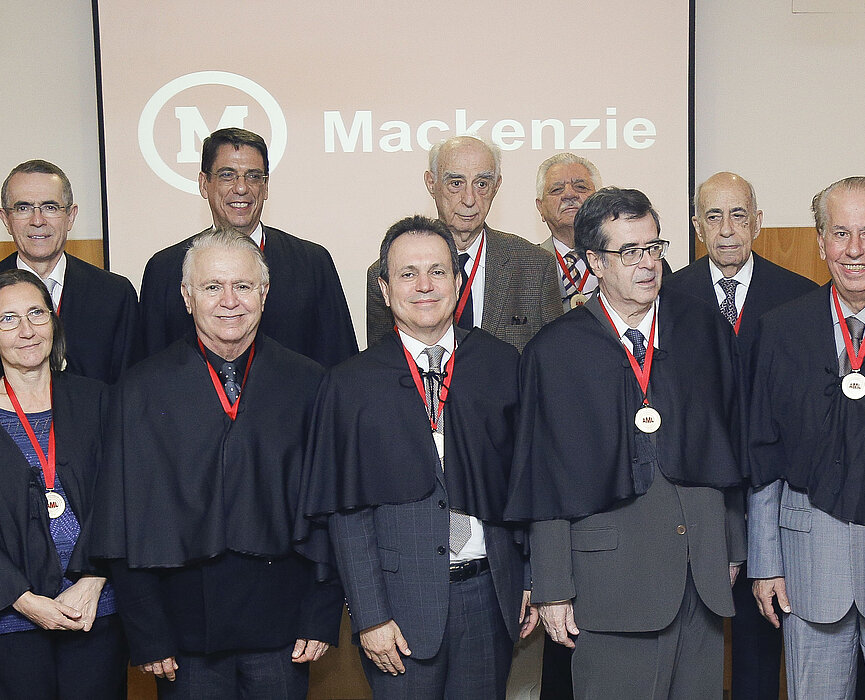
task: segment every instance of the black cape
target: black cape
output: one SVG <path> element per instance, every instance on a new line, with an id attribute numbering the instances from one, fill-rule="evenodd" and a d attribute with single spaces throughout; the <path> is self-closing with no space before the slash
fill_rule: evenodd
<path id="1" fill-rule="evenodd" d="M 813 506 L 843 520 L 865 525 L 865 400 L 850 400 L 842 394 L 831 312 L 830 283 L 762 317 L 754 352 L 754 371 L 748 443 L 753 485 L 759 486 L 784 478 L 792 488 L 806 491 Z"/>
<path id="2" fill-rule="evenodd" d="M 126 559 L 131 568 L 183 566 L 228 551 L 272 558 L 290 555 L 294 513 L 307 435 L 314 399 L 323 371 L 320 366 L 259 333 L 255 343 L 255 352 L 234 423 L 225 415 L 194 337 L 184 339 L 130 369 L 116 388 L 108 432 L 106 467 L 97 487 L 99 496 L 91 554 L 102 559 Z"/>
<path id="3" fill-rule="evenodd" d="M 633 469 L 640 463 L 651 463 L 675 484 L 721 488 L 739 486 L 743 476 L 730 426 L 738 426 L 738 407 L 732 355 L 733 330 L 713 309 L 680 293 L 663 290 L 659 303 L 659 348 L 655 350 L 649 387 L 650 403 L 661 413 L 662 425 L 651 440 L 637 430 L 633 419 L 642 402 L 642 393 L 622 345 L 601 313 L 596 298 L 544 327 L 526 347 L 520 365 L 521 409 L 506 518 L 517 520 L 574 519 L 608 510 L 615 503 L 641 495 L 649 485 L 637 488 Z"/>
<path id="4" fill-rule="evenodd" d="M 357 353 L 358 349 L 348 308 L 336 269 L 328 251 L 320 245 L 304 240 L 264 225 L 265 243 L 263 252 L 270 270 L 270 287 L 259 330 L 284 346 L 329 367 Z M 181 297 L 182 262 L 193 236 L 157 253 L 147 263 L 143 275 L 140 298 L 141 325 L 143 338 L 139 355 L 145 357 L 154 354 L 193 331 L 193 323 Z"/>
<path id="5" fill-rule="evenodd" d="M 373 347 L 332 369 L 323 381 L 316 406 L 302 488 L 302 513 L 323 522 L 330 513 L 371 506 L 412 502 L 428 496 L 434 489 L 439 462 L 426 411 L 412 378 L 399 337 L 394 331 Z M 516 349 L 477 327 L 467 334 L 458 329 L 452 381 L 445 406 L 445 482 L 451 507 L 492 523 L 502 522 L 513 449 L 513 435 L 518 403 L 517 375 L 519 355 Z M 307 521 L 298 523 L 298 534 L 310 526 Z"/>
<path id="6" fill-rule="evenodd" d="M 64 575 L 50 534 L 44 487 L 36 470 L 32 469 L 21 451 L 6 431 L 0 428 L 0 610 L 7 608 L 26 590 L 53 598 L 58 594 Z M 78 519 L 82 529 L 68 567 L 68 572 L 87 570 L 86 542 L 102 448 L 102 426 L 104 403 L 102 382 L 64 373 L 53 373 L 53 419 L 55 431 L 57 472 L 67 497 L 67 503 Z"/>

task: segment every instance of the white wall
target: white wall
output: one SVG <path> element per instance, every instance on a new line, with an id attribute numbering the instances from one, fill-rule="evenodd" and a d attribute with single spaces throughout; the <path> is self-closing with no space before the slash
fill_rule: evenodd
<path id="1" fill-rule="evenodd" d="M 0 4 L 0 26 L 3 32 L 0 42 L 0 62 L 3 83 L 0 93 L 0 183 L 15 165 L 33 158 L 43 158 L 60 166 L 70 178 L 80 213 L 70 237 L 87 239 L 102 238 L 102 226 L 93 37 L 90 0 L 30 0 L 26 2 L 3 0 Z M 6 230 L 0 225 L 0 239 L 9 240 Z"/>

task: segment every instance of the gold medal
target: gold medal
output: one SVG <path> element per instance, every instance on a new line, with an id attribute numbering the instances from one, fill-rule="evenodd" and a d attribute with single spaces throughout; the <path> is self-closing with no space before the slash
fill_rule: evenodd
<path id="1" fill-rule="evenodd" d="M 570 297 L 570 308 L 573 309 L 583 305 L 587 302 L 588 298 L 586 295 L 581 292 L 578 292 Z"/>
<path id="2" fill-rule="evenodd" d="M 66 508 L 65 501 L 61 495 L 53 490 L 48 490 L 45 494 L 47 502 L 48 514 L 50 519 L 55 519 L 61 516 L 64 512 Z"/>
<path id="3" fill-rule="evenodd" d="M 657 431 L 661 424 L 661 417 L 657 410 L 647 405 L 645 405 L 636 412 L 634 421 L 635 425 L 641 432 L 648 433 L 653 433 Z"/>

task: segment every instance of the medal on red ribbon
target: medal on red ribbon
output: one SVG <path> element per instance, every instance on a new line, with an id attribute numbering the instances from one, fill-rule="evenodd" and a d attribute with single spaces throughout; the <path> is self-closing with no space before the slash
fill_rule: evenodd
<path id="1" fill-rule="evenodd" d="M 24 429 L 41 465 L 46 488 L 45 498 L 46 496 L 48 514 L 51 519 L 55 519 L 62 515 L 66 507 L 65 501 L 61 495 L 54 491 L 56 475 L 56 461 L 55 438 L 53 418 L 49 429 L 48 454 L 46 455 L 36 437 L 35 433 L 14 392 L 5 375 L 3 379 L 7 393 L 15 411 Z"/>
<path id="2" fill-rule="evenodd" d="M 858 354 L 854 352 L 851 335 L 842 311 L 834 284 L 832 290 L 833 303 L 835 308 L 850 365 L 852 371 L 843 377 L 841 383 L 842 391 L 846 397 L 852 400 L 862 399 L 865 394 L 865 376 L 860 372 L 865 356 L 865 342 L 861 343 Z"/>
<path id="3" fill-rule="evenodd" d="M 661 417 L 658 411 L 649 404 L 647 393 L 654 351 L 654 338 L 656 330 L 656 313 L 652 321 L 652 325 L 647 345 L 647 349 L 643 367 L 641 368 L 634 355 L 628 348 L 623 345 L 633 371 L 643 394 L 642 406 L 636 413 L 634 419 L 635 426 L 643 433 L 654 433 L 661 427 Z M 614 332 L 618 334 L 615 325 L 599 296 L 599 302 L 604 313 L 613 328 Z"/>
<path id="4" fill-rule="evenodd" d="M 567 278 L 572 286 L 578 290 L 569 299 L 571 309 L 584 305 L 588 298 L 582 291 L 590 275 L 590 271 L 587 267 L 579 283 L 575 281 L 563 258 L 557 249 L 554 247 L 556 257 L 559 265 L 563 273 Z"/>
<path id="5" fill-rule="evenodd" d="M 236 420 L 237 413 L 243 390 L 249 374 L 255 351 L 255 343 L 252 344 L 244 375 L 241 386 L 241 393 L 233 405 L 229 401 L 222 384 L 217 373 L 208 360 L 204 346 L 199 337 L 198 344 L 206 363 L 210 376 L 212 382 L 224 411 L 232 421 Z"/>
<path id="6" fill-rule="evenodd" d="M 432 433 L 436 432 L 438 420 L 440 419 L 449 391 L 452 379 L 455 359 L 455 349 L 452 353 L 445 367 L 444 377 L 439 395 L 439 402 L 437 411 L 433 412 L 427 402 L 426 392 L 423 383 L 417 364 L 408 349 L 403 345 L 403 348 L 407 363 L 417 390 L 423 402 L 429 417 Z"/>

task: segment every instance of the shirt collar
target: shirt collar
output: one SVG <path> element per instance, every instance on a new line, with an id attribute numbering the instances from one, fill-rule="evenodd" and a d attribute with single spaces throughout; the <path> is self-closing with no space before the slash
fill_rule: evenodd
<path id="1" fill-rule="evenodd" d="M 425 369 L 429 368 L 428 363 L 428 359 L 424 352 L 425 349 L 434 345 L 439 345 L 445 348 L 445 352 L 443 358 L 443 362 L 452 354 L 455 346 L 455 341 L 454 326 L 450 325 L 448 329 L 438 341 L 429 346 L 425 343 L 416 339 L 400 330 L 397 331 L 404 346 L 415 360 L 417 364 Z"/>
<path id="2" fill-rule="evenodd" d="M 467 250 L 458 252 L 463 253 L 467 253 L 469 256 L 469 260 L 473 263 L 478 253 L 481 243 L 485 238 L 486 232 L 485 227 L 482 232 L 475 240 Z M 485 266 L 485 260 L 487 247 L 485 243 L 480 256 L 479 267 Z"/>
<path id="3" fill-rule="evenodd" d="M 567 254 L 573 252 L 573 249 L 569 248 L 566 244 L 562 242 L 554 236 L 552 236 L 553 244 L 556 251 L 563 257 Z"/>
<path id="4" fill-rule="evenodd" d="M 739 284 L 747 289 L 752 278 L 754 263 L 753 251 L 742 267 L 731 279 L 736 280 Z M 719 280 L 723 278 L 723 274 L 714 262 L 707 256 L 709 263 L 709 268 L 713 286 L 718 284 Z"/>
<path id="5" fill-rule="evenodd" d="M 60 294 L 65 280 L 65 274 L 67 265 L 66 254 L 63 253 L 55 266 L 45 279 L 51 279 L 56 282 L 55 291 L 55 295 L 52 295 L 56 307 L 58 297 L 54 296 Z M 41 278 L 22 258 L 19 253 L 17 256 L 17 268 L 26 270 Z"/>
<path id="6" fill-rule="evenodd" d="M 250 237 L 260 249 L 264 238 L 263 226 L 260 221 L 257 226 L 250 235 Z M 213 225 L 213 230 L 215 230 L 217 226 Z M 266 239 L 265 242 L 266 245 Z"/>
<path id="7" fill-rule="evenodd" d="M 599 290 L 601 300 L 615 327 L 616 333 L 620 340 L 625 339 L 625 333 L 630 327 L 618 314 L 601 291 Z M 656 298 L 651 307 L 636 327 L 647 341 L 651 334 L 652 324 L 657 312 L 658 299 Z M 657 324 L 653 346 L 658 347 L 659 330 Z"/>

